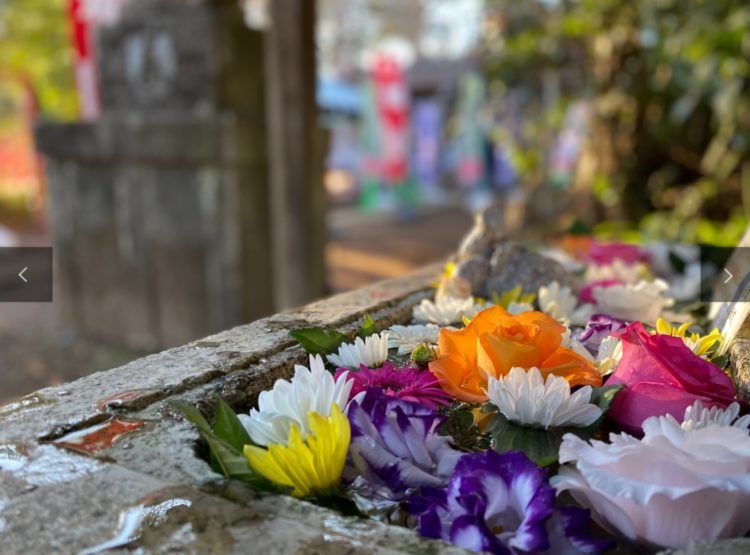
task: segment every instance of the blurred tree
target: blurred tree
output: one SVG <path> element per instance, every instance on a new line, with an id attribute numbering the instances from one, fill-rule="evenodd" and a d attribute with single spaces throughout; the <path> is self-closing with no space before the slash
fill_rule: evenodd
<path id="1" fill-rule="evenodd" d="M 684 240 L 721 239 L 722 230 L 701 221 L 701 217 L 730 223 L 734 230 L 750 209 L 750 3 L 732 0 L 540 0 L 525 2 L 510 0 L 487 0 L 489 11 L 485 33 L 484 49 L 493 89 L 520 104 L 527 121 L 521 143 L 535 153 L 533 171 L 544 174 L 544 154 L 536 151 L 549 148 L 549 132 L 559 126 L 566 106 L 575 99 L 590 99 L 594 117 L 584 154 L 586 170 L 576 176 L 597 196 L 602 215 L 642 222 L 641 229 Z M 549 97 L 550 81 L 556 94 Z"/>
<path id="2" fill-rule="evenodd" d="M 14 81 L 29 84 L 33 87 L 41 113 L 46 116 L 62 119 L 70 119 L 76 117 L 77 107 L 72 66 L 69 27 L 66 11 L 67 0 L 0 0 L 0 83 Z"/>

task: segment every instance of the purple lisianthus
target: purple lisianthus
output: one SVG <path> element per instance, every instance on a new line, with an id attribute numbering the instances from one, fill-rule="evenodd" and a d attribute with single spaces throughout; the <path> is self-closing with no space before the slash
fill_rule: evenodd
<path id="1" fill-rule="evenodd" d="M 349 380 L 354 382 L 350 395 L 351 399 L 369 388 L 380 388 L 385 395 L 399 398 L 403 400 L 423 405 L 436 410 L 440 405 L 448 405 L 451 401 L 451 396 L 443 390 L 435 376 L 430 372 L 408 367 L 399 368 L 386 361 L 381 369 L 370 369 L 362 365 L 358 371 L 353 372 L 346 368 L 339 368 L 335 375 L 336 380 L 345 372 L 349 372 Z"/>
<path id="2" fill-rule="evenodd" d="M 584 330 L 579 334 L 578 339 L 593 355 L 597 354 L 603 340 L 617 332 L 625 330 L 628 324 L 621 320 L 613 318 L 605 314 L 594 314 L 589 320 Z"/>
<path id="3" fill-rule="evenodd" d="M 556 510 L 547 523 L 547 531 L 551 546 L 550 547 L 549 554 L 562 555 L 595 554 L 603 552 L 615 546 L 613 540 L 592 536 L 590 532 L 590 510 L 576 507 L 565 507 Z"/>
<path id="4" fill-rule="evenodd" d="M 535 552 L 547 550 L 550 546 L 546 530 L 546 522 L 554 510 L 555 491 L 549 484 L 545 472 L 519 451 L 500 453 L 489 450 L 482 453 L 465 454 L 457 464 L 446 488 L 424 488 L 410 498 L 409 511 L 418 517 L 418 530 L 426 537 L 447 540 L 461 547 L 475 551 L 509 555 L 519 552 Z"/>
<path id="5" fill-rule="evenodd" d="M 443 488 L 423 488 L 409 498 L 409 511 L 418 518 L 418 530 L 426 537 L 445 540 L 467 549 L 499 555 L 519 555 L 531 552 L 546 552 L 561 554 L 598 553 L 611 546 L 611 542 L 592 538 L 588 532 L 589 520 L 588 511 L 576 508 L 554 509 L 555 493 L 548 481 L 546 472 L 534 464 L 523 452 L 515 451 L 500 454 L 490 450 L 482 453 L 465 454 L 457 464 L 447 486 Z"/>
<path id="6" fill-rule="evenodd" d="M 388 396 L 378 389 L 369 389 L 360 400 L 353 400 L 349 407 L 348 416 L 351 428 L 351 442 L 343 476 L 346 482 L 356 482 L 355 487 L 358 492 L 368 491 L 382 500 L 397 502 L 405 499 L 414 488 L 425 486 L 441 486 L 446 483 L 462 453 L 451 447 L 452 437 L 438 435 L 437 431 L 446 418 L 426 406 Z"/>

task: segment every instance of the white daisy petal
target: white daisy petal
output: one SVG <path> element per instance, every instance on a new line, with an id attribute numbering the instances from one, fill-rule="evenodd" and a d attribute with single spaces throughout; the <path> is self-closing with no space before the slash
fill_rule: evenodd
<path id="1" fill-rule="evenodd" d="M 507 419 L 527 426 L 550 427 L 573 426 L 588 426 L 597 420 L 604 412 L 598 406 L 589 403 L 592 391 L 590 387 L 581 388 L 571 396 L 570 384 L 564 378 L 550 374 L 544 382 L 539 368 L 532 368 L 527 371 L 522 368 L 513 367 L 508 374 L 497 379 L 488 375 L 488 386 L 485 391 L 489 399 Z"/>
<path id="2" fill-rule="evenodd" d="M 357 337 L 354 343 L 345 343 L 340 346 L 337 354 L 327 355 L 328 361 L 335 366 L 357 370 L 363 364 L 369 368 L 376 368 L 386 361 L 388 356 L 388 346 L 389 332 L 381 332 L 383 333 L 370 335 L 364 339 Z"/>
<path id="3" fill-rule="evenodd" d="M 561 287 L 559 283 L 555 281 L 545 286 L 540 287 L 538 293 L 538 302 L 541 310 L 556 319 L 567 325 L 578 325 L 582 326 L 586 324 L 589 318 L 593 313 L 594 305 L 586 304 L 579 305 L 577 297 L 569 287 Z"/>
<path id="4" fill-rule="evenodd" d="M 426 343 L 432 345 L 438 345 L 440 327 L 434 324 L 427 324 L 425 325 L 415 325 L 407 326 L 397 325 L 391 326 L 388 330 L 389 334 L 388 343 L 389 348 L 397 348 L 399 355 L 410 354 L 420 345 Z"/>
<path id="5" fill-rule="evenodd" d="M 291 425 L 296 425 L 302 433 L 303 439 L 309 431 L 308 416 L 311 411 L 326 416 L 330 416 L 332 406 L 336 404 L 344 411 L 347 406 L 350 393 L 354 382 L 349 379 L 348 373 L 342 374 L 337 380 L 327 371 L 320 355 L 311 356 L 309 368 L 299 365 L 295 365 L 295 374 L 291 381 L 280 379 L 276 381 L 272 389 L 259 393 L 258 408 L 251 409 L 249 415 L 239 415 L 239 419 L 254 442 L 264 446 L 273 443 L 287 445 Z"/>
<path id="6" fill-rule="evenodd" d="M 463 299 L 448 296 L 444 296 L 434 302 L 429 299 L 425 299 L 413 309 L 413 316 L 416 321 L 421 322 L 428 322 L 445 326 L 461 322 L 464 316 L 471 318 L 483 309 L 493 305 L 487 305 L 476 303 L 472 297 L 468 297 Z"/>

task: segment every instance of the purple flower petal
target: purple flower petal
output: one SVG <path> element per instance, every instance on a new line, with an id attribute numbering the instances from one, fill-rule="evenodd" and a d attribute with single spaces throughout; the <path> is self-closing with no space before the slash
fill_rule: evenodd
<path id="1" fill-rule="evenodd" d="M 428 407 L 385 395 L 381 389 L 367 389 L 363 398 L 350 404 L 348 415 L 352 431 L 349 455 L 343 476 L 345 480 L 350 482 L 360 476 L 382 495 L 388 490 L 393 500 L 404 500 L 415 487 L 444 485 L 461 454 L 450 446 L 452 439 L 436 432 L 446 419 Z"/>
<path id="2" fill-rule="evenodd" d="M 410 498 L 409 509 L 418 519 L 420 532 L 434 535 L 439 531 L 439 537 L 469 549 L 499 553 L 535 552 L 548 550 L 549 544 L 545 523 L 553 513 L 555 490 L 549 485 L 545 471 L 538 467 L 521 452 L 497 453 L 490 450 L 483 453 L 464 454 L 459 460 L 443 494 L 434 489 L 421 491 Z"/>

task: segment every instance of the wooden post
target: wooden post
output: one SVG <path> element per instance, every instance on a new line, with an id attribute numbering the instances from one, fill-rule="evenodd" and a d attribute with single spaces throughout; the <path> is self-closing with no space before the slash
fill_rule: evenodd
<path id="1" fill-rule="evenodd" d="M 315 2 L 311 0 L 272 0 L 269 4 L 271 22 L 265 40 L 267 130 L 269 142 L 272 251 L 274 288 L 274 300 L 278 310 L 300 305 L 323 294 L 325 279 L 324 253 L 325 233 L 325 198 L 321 175 L 322 166 L 318 154 L 319 136 L 315 95 L 316 66 L 315 47 Z"/>

